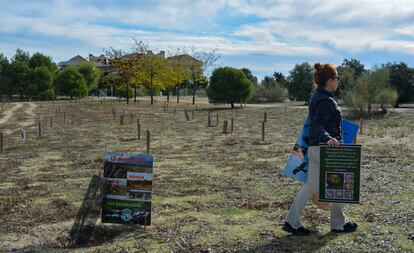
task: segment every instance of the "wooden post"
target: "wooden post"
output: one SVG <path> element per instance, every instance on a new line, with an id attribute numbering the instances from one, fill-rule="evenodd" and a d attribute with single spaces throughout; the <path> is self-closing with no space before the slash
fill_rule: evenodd
<path id="1" fill-rule="evenodd" d="M 121 114 L 120 117 L 120 125 L 124 125 L 124 114 Z"/>
<path id="2" fill-rule="evenodd" d="M 211 116 L 212 115 L 208 114 L 208 127 L 211 127 Z"/>
<path id="3" fill-rule="evenodd" d="M 54 117 L 50 116 L 50 126 L 52 129 L 53 125 L 53 118 Z"/>
<path id="4" fill-rule="evenodd" d="M 146 151 L 148 155 L 150 152 L 150 133 L 147 129 L 146 134 L 147 132 L 147 142 Z"/>
<path id="5" fill-rule="evenodd" d="M 285 111 L 284 110 L 285 113 L 285 119 L 287 115 L 287 105 L 285 103 L 285 109 L 284 107 Z"/>
<path id="6" fill-rule="evenodd" d="M 223 133 L 226 134 L 227 134 L 227 128 L 228 122 L 229 121 L 225 120 L 223 122 Z"/>
<path id="7" fill-rule="evenodd" d="M 116 112 L 114 108 L 112 108 L 113 119 L 115 120 L 116 118 Z"/>
<path id="8" fill-rule="evenodd" d="M 235 119 L 231 118 L 231 134 L 233 132 L 234 126 L 234 120 Z"/>
<path id="9" fill-rule="evenodd" d="M 360 118 L 360 125 L 359 123 L 360 127 L 360 134 L 363 134 L 363 118 Z"/>
<path id="10" fill-rule="evenodd" d="M 164 104 L 163 108 L 163 112 L 166 112 L 166 106 Z"/>
<path id="11" fill-rule="evenodd" d="M 188 116 L 188 112 L 189 111 L 185 110 L 185 116 L 187 121 L 190 121 L 189 114 Z"/>
<path id="12" fill-rule="evenodd" d="M 217 113 L 216 118 L 216 126 L 218 126 L 219 120 L 219 115 Z"/>
<path id="13" fill-rule="evenodd" d="M 4 153 L 4 136 L 3 132 L 0 132 L 0 153 Z"/>
<path id="14" fill-rule="evenodd" d="M 267 112 L 264 112 L 264 122 L 267 122 Z"/>
<path id="15" fill-rule="evenodd" d="M 262 122 L 262 142 L 266 141 L 265 140 L 265 122 Z"/>
<path id="16" fill-rule="evenodd" d="M 23 129 L 21 129 L 21 138 L 22 140 L 26 140 L 26 131 Z"/>
<path id="17" fill-rule="evenodd" d="M 39 138 L 42 137 L 42 128 L 41 123 L 39 120 L 38 127 L 38 132 Z"/>

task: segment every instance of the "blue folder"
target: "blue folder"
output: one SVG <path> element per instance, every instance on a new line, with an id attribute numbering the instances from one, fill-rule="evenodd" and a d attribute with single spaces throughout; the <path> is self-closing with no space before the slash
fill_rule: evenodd
<path id="1" fill-rule="evenodd" d="M 284 175 L 291 177 L 296 180 L 300 181 L 305 182 L 307 181 L 308 163 L 307 151 L 309 146 L 308 139 L 310 135 L 310 121 L 309 117 L 307 117 L 293 148 L 286 164 L 284 168 Z M 359 130 L 359 126 L 351 121 L 342 118 L 341 127 L 344 144 L 352 144 Z"/>

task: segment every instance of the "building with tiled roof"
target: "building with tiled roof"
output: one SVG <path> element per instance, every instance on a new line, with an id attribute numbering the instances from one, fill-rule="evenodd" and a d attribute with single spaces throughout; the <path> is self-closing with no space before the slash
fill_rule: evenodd
<path id="1" fill-rule="evenodd" d="M 71 65 L 79 66 L 81 64 L 85 62 L 89 62 L 86 59 L 79 55 L 76 55 L 76 56 L 67 61 L 62 61 L 58 63 L 58 67 L 61 69 L 63 69 L 68 66 Z"/>

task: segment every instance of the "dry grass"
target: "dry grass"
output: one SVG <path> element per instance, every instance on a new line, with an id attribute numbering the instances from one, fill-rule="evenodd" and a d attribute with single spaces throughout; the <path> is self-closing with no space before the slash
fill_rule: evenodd
<path id="1" fill-rule="evenodd" d="M 364 126 L 364 133 L 358 138 L 364 149 L 362 205 L 349 205 L 347 215 L 361 226 L 354 234 L 336 236 L 329 233 L 329 212 L 320 210 L 310 203 L 306 208 L 303 223 L 318 230 L 319 234 L 305 238 L 292 237 L 281 230 L 283 218 L 301 184 L 282 175 L 282 169 L 307 111 L 288 107 L 286 115 L 284 108 L 229 110 L 200 103 L 191 122 L 185 120 L 184 109 L 196 109 L 186 103 L 170 103 L 168 112 L 163 111 L 163 102 L 151 106 L 145 101 L 129 105 L 107 102 L 101 105 L 99 101 L 80 101 L 82 102 L 39 103 L 35 111 L 43 124 L 43 137 L 38 139 L 35 125 L 29 131 L 29 139 L 24 142 L 19 140 L 18 121 L 10 121 L 3 126 L 16 132 L 6 137 L 7 150 L 0 158 L 0 251 L 31 249 L 35 252 L 42 252 L 48 249 L 84 252 L 232 252 L 236 251 L 247 252 L 414 252 L 413 234 L 414 158 L 413 131 L 414 115 L 390 113 L 384 119 L 368 120 Z M 152 225 L 146 229 L 97 223 L 89 244 L 78 248 L 69 248 L 68 236 L 92 176 L 101 174 L 102 165 L 101 158 L 104 151 L 145 152 L 145 129 L 151 130 L 152 149 L 155 159 Z M 235 122 L 233 134 L 222 134 L 222 122 L 233 118 Z M 219 113 L 219 127 L 207 127 L 207 113 L 210 108 L 215 122 L 215 114 Z M 266 142 L 261 142 L 261 123 L 265 110 L 268 116 Z M 136 138 L 136 118 L 141 122 L 141 141 Z M 125 125 L 119 125 L 119 113 L 125 109 Z M 19 120 L 26 120 L 25 107 L 18 112 Z M 115 121 L 112 115 L 112 107 L 118 113 Z M 50 115 L 55 119 L 50 128 Z M 63 123 L 63 111 L 67 119 Z M 178 114 L 172 115 L 174 107 Z M 130 113 L 134 115 L 130 124 Z M 61 111 L 55 117 L 58 107 Z"/>

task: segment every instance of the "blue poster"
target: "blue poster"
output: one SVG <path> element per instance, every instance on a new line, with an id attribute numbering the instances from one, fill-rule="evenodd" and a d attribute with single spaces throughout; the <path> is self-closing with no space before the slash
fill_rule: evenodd
<path id="1" fill-rule="evenodd" d="M 307 180 L 308 164 L 308 160 L 307 153 L 309 145 L 310 127 L 310 121 L 309 117 L 307 117 L 299 135 L 298 135 L 297 139 L 286 164 L 284 168 L 284 175 L 291 177 L 299 181 L 306 182 Z M 357 134 L 359 127 L 358 125 L 348 120 L 343 119 L 341 123 L 341 127 L 343 138 L 343 143 L 348 144 L 352 144 Z"/>

